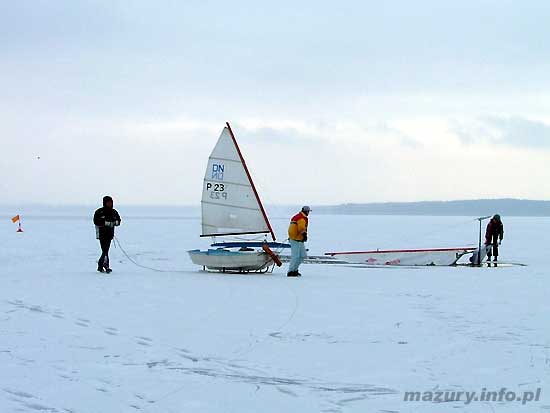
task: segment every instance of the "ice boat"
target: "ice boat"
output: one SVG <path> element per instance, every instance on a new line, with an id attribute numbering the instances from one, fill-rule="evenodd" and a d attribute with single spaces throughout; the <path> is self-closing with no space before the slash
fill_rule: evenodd
<path id="1" fill-rule="evenodd" d="M 329 252 L 324 254 L 343 261 L 354 264 L 410 266 L 449 266 L 456 265 L 459 259 L 466 255 L 474 253 L 476 247 L 462 247 L 460 248 L 443 248 L 421 249 L 383 250 L 360 251 L 338 252 Z"/>
<path id="2" fill-rule="evenodd" d="M 192 250 L 188 252 L 193 263 L 211 270 L 215 270 L 223 272 L 229 272 L 233 271 L 240 272 L 262 272 L 268 270 L 273 263 L 272 259 L 265 251 L 234 251 L 223 248 L 209 249 L 205 251 L 197 250 Z"/>
<path id="3" fill-rule="evenodd" d="M 187 251 L 193 263 L 206 269 L 227 272 L 265 272 L 273 269 L 274 265 L 281 265 L 278 254 L 271 249 L 285 248 L 287 244 L 267 243 L 268 234 L 275 241 L 275 235 L 244 159 L 230 125 L 227 122 L 209 158 L 203 184 L 201 205 L 202 233 L 201 237 L 213 237 L 213 247 L 207 250 L 193 250 Z M 224 241 L 231 237 L 239 237 L 237 242 Z M 257 236 L 264 237 L 263 241 L 258 242 Z M 216 242 L 217 238 L 222 238 L 223 242 Z"/>

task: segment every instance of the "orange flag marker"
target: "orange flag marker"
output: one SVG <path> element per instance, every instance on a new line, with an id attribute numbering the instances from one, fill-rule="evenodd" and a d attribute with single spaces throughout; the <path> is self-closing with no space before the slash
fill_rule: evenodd
<path id="1" fill-rule="evenodd" d="M 16 232 L 20 233 L 24 232 L 23 231 L 21 224 L 21 219 L 19 214 L 18 214 L 11 219 L 13 223 L 19 222 L 18 223 L 18 228 Z"/>

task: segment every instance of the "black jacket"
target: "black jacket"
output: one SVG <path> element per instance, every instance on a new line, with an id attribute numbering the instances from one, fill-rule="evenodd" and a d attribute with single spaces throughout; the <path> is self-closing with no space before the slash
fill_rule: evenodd
<path id="1" fill-rule="evenodd" d="M 502 222 L 494 219 L 491 219 L 488 224 L 486 230 L 486 244 L 496 244 L 498 241 L 503 239 L 504 231 Z"/>
<path id="2" fill-rule="evenodd" d="M 95 211 L 93 221 L 97 228 L 98 232 L 98 239 L 108 239 L 112 240 L 114 236 L 114 226 L 119 226 L 121 221 L 119 213 L 113 208 L 102 207 Z"/>

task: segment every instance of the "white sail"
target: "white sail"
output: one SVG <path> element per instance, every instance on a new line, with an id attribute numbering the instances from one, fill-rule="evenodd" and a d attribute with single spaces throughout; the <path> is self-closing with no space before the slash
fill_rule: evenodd
<path id="1" fill-rule="evenodd" d="M 266 233 L 272 233 L 270 226 L 235 139 L 228 125 L 223 130 L 214 149 L 210 155 L 204 179 L 201 205 L 202 209 L 202 236 L 212 236 Z"/>
<path id="2" fill-rule="evenodd" d="M 429 265 L 446 266 L 455 265 L 460 258 L 465 255 L 472 254 L 476 248 L 470 247 L 464 247 L 462 248 L 440 248 L 424 249 L 402 250 L 385 250 L 363 251 L 341 252 L 331 252 L 325 254 L 350 263 L 374 265 L 402 265 L 406 266 Z"/>

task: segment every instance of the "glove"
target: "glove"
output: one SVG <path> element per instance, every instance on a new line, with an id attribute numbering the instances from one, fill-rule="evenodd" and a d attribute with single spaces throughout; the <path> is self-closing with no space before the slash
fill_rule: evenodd
<path id="1" fill-rule="evenodd" d="M 304 232 L 302 235 L 303 237 L 303 242 L 306 242 L 307 240 L 307 233 Z"/>
<path id="2" fill-rule="evenodd" d="M 120 220 L 116 220 L 114 223 L 114 226 L 120 226 L 121 221 Z"/>
<path id="3" fill-rule="evenodd" d="M 501 245 L 502 244 L 502 240 L 499 240 L 498 245 Z"/>
<path id="4" fill-rule="evenodd" d="M 105 221 L 105 226 L 108 227 L 113 227 L 115 226 L 115 222 L 111 221 Z"/>

